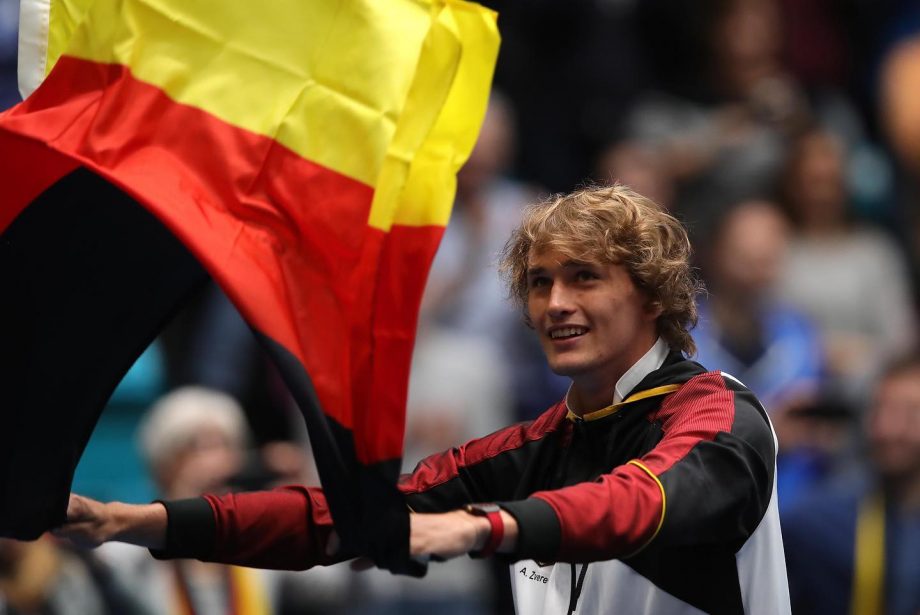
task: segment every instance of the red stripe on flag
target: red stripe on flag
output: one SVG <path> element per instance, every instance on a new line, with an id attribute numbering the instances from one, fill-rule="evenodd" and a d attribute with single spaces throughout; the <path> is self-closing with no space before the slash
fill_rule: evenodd
<path id="1" fill-rule="evenodd" d="M 59 179 L 79 166 L 76 162 L 49 149 L 45 144 L 2 131 L 2 113 L 0 115 L 0 170 L 10 181 L 3 181 L 3 201 L 0 207 L 0 234 L 4 231 L 29 203 Z"/>
<path id="2" fill-rule="evenodd" d="M 389 235 L 367 226 L 372 188 L 305 159 L 271 139 L 228 124 L 199 109 L 176 103 L 155 87 L 135 79 L 125 67 L 65 57 L 60 58 L 51 75 L 28 100 L 6 113 L 0 122 L 0 134 L 19 133 L 71 157 L 113 182 L 144 204 L 180 238 L 215 277 L 254 327 L 283 346 L 303 363 L 314 382 L 325 413 L 352 429 L 354 406 L 367 420 L 368 438 L 362 460 L 369 463 L 402 455 L 402 417 L 418 303 L 428 267 L 443 227 L 395 228 Z M 38 142 L 21 172 L 26 176 L 51 158 L 58 160 L 52 175 L 62 176 L 69 168 Z M 41 189 L 31 188 L 20 199 L 29 199 Z"/>
<path id="3" fill-rule="evenodd" d="M 444 231 L 444 227 L 436 226 L 413 227 L 394 225 L 386 236 L 381 254 L 373 322 L 374 350 L 369 381 L 371 386 L 361 391 L 371 396 L 367 401 L 357 399 L 355 436 L 359 461 L 366 463 L 402 456 L 405 408 L 408 386 L 408 370 L 414 345 L 419 305 L 427 279 L 428 270 Z"/>

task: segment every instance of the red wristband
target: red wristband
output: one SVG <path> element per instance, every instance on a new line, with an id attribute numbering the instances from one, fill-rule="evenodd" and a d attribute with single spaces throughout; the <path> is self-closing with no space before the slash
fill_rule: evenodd
<path id="1" fill-rule="evenodd" d="M 490 533 L 483 548 L 478 551 L 470 552 L 470 556 L 476 558 L 484 558 L 493 555 L 501 544 L 504 536 L 504 524 L 501 514 L 501 508 L 495 504 L 468 504 L 465 509 L 470 514 L 477 516 L 485 517 L 490 523 Z"/>

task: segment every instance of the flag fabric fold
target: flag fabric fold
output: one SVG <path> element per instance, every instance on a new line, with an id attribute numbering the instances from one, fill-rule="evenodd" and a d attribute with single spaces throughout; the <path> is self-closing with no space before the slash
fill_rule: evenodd
<path id="1" fill-rule="evenodd" d="M 277 1 L 258 7 L 241 1 L 115 0 L 24 0 L 19 82 L 28 99 L 0 116 L 0 182 L 9 189 L 0 207 L 0 273 L 7 291 L 2 318 L 6 431 L 0 456 L 0 534 L 28 538 L 61 521 L 73 470 L 107 395 L 120 375 L 196 285 L 209 274 L 223 287 L 279 366 L 304 415 L 334 517 L 348 548 L 375 556 L 400 551 L 386 566 L 406 570 L 408 521 L 394 486 L 401 456 L 408 373 L 421 292 L 453 200 L 456 173 L 471 151 L 485 108 L 498 45 L 494 13 L 460 0 Z M 106 348 L 100 367 L 62 364 L 62 357 L 78 358 L 74 345 Z M 372 520 L 379 517 L 400 528 L 381 544 Z M 54 452 L 43 457 L 26 449 L 42 440 L 42 424 Z M 67 219 L 71 232 L 51 243 L 48 229 Z M 123 313 L 131 313 L 130 329 L 104 326 Z M 371 492 L 392 514 L 374 515 Z M 157 301 L 151 302 L 144 278 L 156 279 Z M 20 412 L 41 420 L 18 419 Z"/>

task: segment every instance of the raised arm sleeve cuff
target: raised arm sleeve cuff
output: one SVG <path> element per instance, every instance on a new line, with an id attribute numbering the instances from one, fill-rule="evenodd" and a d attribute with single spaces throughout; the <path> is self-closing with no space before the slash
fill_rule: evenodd
<path id="1" fill-rule="evenodd" d="M 540 561 L 554 561 L 559 551 L 561 536 L 561 526 L 558 518 L 553 508 L 544 500 L 537 498 L 528 499 L 510 502 L 499 502 L 500 506 L 516 519 L 518 526 L 518 539 L 516 548 L 512 556 L 519 558 L 528 558 Z"/>
<path id="2" fill-rule="evenodd" d="M 213 510 L 207 500 L 201 497 L 172 501 L 158 501 L 166 507 L 167 515 L 166 546 L 160 550 L 150 549 L 151 554 L 157 559 L 171 559 L 180 558 L 207 559 L 214 551 L 216 527 Z"/>

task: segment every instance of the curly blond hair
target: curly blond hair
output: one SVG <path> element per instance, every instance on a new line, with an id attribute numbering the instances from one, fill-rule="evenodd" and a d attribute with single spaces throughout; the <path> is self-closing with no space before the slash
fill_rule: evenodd
<path id="1" fill-rule="evenodd" d="M 656 321 L 657 333 L 674 349 L 692 355 L 697 350 L 689 331 L 697 322 L 696 296 L 704 287 L 690 264 L 691 247 L 686 231 L 680 222 L 651 200 L 622 185 L 586 188 L 566 195 L 556 195 L 527 209 L 520 226 L 513 233 L 502 253 L 499 269 L 508 284 L 512 299 L 526 312 L 528 288 L 527 280 L 528 260 L 532 252 L 556 250 L 576 261 L 623 264 L 636 285 L 649 299 L 649 307 L 662 311 Z"/>

